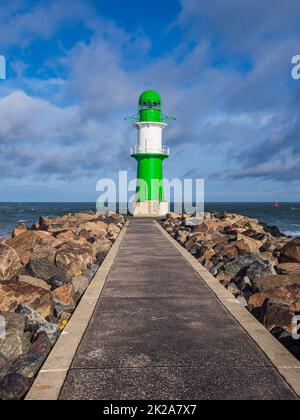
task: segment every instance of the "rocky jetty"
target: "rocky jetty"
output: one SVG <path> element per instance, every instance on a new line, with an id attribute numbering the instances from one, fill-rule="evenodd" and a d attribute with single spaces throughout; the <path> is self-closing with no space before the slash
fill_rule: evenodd
<path id="1" fill-rule="evenodd" d="M 0 242 L 0 400 L 14 400 L 23 398 L 35 377 L 62 331 L 67 324 L 78 303 L 119 234 L 125 223 L 124 216 L 113 214 L 100 215 L 91 212 L 87 213 L 70 214 L 60 217 L 42 218 L 30 228 L 20 225 L 13 231 L 11 237 L 2 238 Z"/>
<path id="2" fill-rule="evenodd" d="M 184 247 L 232 293 L 242 305 L 246 307 L 273 335 L 300 360 L 300 340 L 296 340 L 292 333 L 295 332 L 295 316 L 300 316 L 300 238 L 291 238 L 282 234 L 277 227 L 271 227 L 264 224 L 255 219 L 236 214 L 216 213 L 205 213 L 204 219 L 171 213 L 167 217 L 162 224 L 166 231 Z"/>

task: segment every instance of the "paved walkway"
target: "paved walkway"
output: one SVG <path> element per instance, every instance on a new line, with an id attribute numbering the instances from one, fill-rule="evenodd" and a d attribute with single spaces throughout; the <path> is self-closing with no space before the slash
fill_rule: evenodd
<path id="1" fill-rule="evenodd" d="M 133 399 L 293 399 L 297 397 L 258 347 L 223 306 L 201 278 L 163 235 L 151 220 L 132 220 L 125 235 L 88 328 L 78 349 L 60 395 L 60 399 L 98 399 L 102 400 Z"/>

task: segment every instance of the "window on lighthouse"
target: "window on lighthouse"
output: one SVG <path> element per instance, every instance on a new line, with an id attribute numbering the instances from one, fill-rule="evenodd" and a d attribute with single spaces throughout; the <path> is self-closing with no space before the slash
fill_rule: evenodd
<path id="1" fill-rule="evenodd" d="M 160 110 L 161 104 L 158 102 L 154 102 L 148 101 L 150 102 L 144 102 L 140 103 L 140 109 L 155 109 Z"/>

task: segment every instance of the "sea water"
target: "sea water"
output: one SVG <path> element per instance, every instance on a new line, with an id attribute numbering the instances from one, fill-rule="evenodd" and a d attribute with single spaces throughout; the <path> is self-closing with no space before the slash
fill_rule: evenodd
<path id="1" fill-rule="evenodd" d="M 279 208 L 275 208 L 274 203 L 205 203 L 205 211 L 209 212 L 214 211 L 222 212 L 224 211 L 241 214 L 258 219 L 263 222 L 273 226 L 277 226 L 283 233 L 293 236 L 300 236 L 300 203 L 279 203 Z M 28 227 L 38 220 L 39 216 L 59 216 L 67 213 L 87 211 L 96 211 L 96 203 L 0 203 L 0 236 L 4 236 L 10 234 L 13 228 L 20 222 L 24 222 Z"/>

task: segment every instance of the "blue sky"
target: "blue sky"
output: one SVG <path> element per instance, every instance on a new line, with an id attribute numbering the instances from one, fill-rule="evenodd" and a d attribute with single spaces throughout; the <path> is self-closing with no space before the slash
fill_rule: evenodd
<path id="1" fill-rule="evenodd" d="M 7 59 L 7 81 L 0 80 L 0 201 L 96 201 L 96 181 L 102 177 L 116 178 L 118 170 L 127 170 L 134 178 L 136 164 L 129 156 L 129 147 L 136 143 L 136 132 L 123 118 L 136 113 L 138 95 L 150 85 L 163 94 L 164 112 L 178 118 L 165 131 L 165 144 L 171 147 L 171 158 L 165 162 L 165 177 L 197 177 L 206 179 L 206 201 L 300 201 L 300 122 L 299 118 L 300 82 L 291 78 L 291 58 L 300 52 L 300 10 L 297 0 L 166 0 L 160 1 L 126 0 L 1 0 L 0 17 L 0 53 Z"/>

